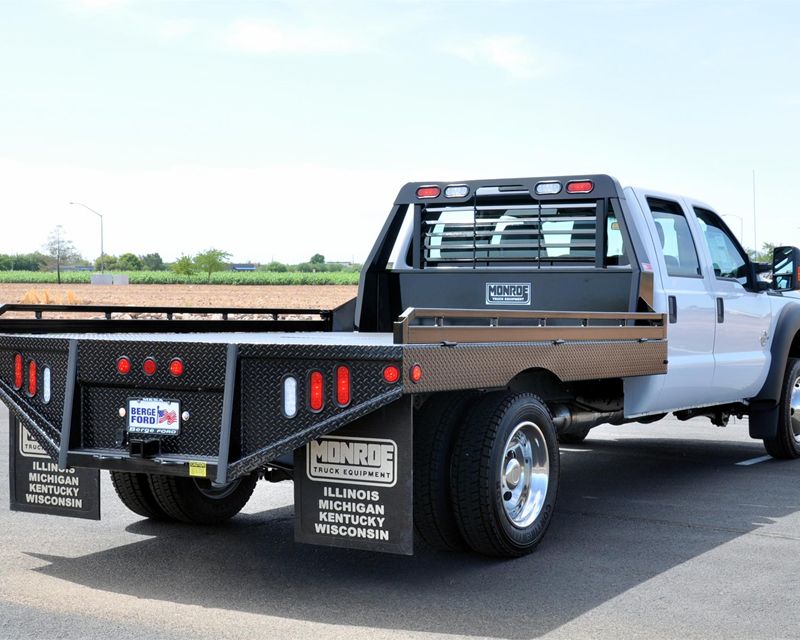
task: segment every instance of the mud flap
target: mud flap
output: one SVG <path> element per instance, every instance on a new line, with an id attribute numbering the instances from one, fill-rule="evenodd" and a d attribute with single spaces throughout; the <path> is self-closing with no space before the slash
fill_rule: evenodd
<path id="1" fill-rule="evenodd" d="M 413 553 L 412 397 L 405 396 L 391 404 L 364 417 L 331 434 L 312 441 L 295 452 L 295 538 L 298 542 L 409 555 Z"/>
<path id="2" fill-rule="evenodd" d="M 100 481 L 99 470 L 89 469 L 71 469 L 59 470 L 59 465 L 51 460 L 48 454 L 19 421 L 13 413 L 9 412 L 10 453 L 10 510 L 100 520 Z"/>

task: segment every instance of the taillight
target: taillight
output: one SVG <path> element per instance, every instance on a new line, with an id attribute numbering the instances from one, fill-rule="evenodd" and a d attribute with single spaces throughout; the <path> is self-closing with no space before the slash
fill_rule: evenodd
<path id="1" fill-rule="evenodd" d="M 383 373 L 383 377 L 386 382 L 392 384 L 397 382 L 400 378 L 400 370 L 397 366 L 389 365 L 384 368 Z"/>
<path id="2" fill-rule="evenodd" d="M 14 387 L 18 390 L 22 388 L 23 384 L 23 359 L 21 354 L 16 354 L 14 360 Z"/>
<path id="3" fill-rule="evenodd" d="M 322 373 L 318 371 L 312 371 L 309 377 L 309 405 L 312 411 L 321 411 L 324 405 L 324 379 Z"/>
<path id="4" fill-rule="evenodd" d="M 421 199 L 426 198 L 437 198 L 441 193 L 441 189 L 437 186 L 424 186 L 418 188 L 416 192 L 416 196 Z"/>
<path id="5" fill-rule="evenodd" d="M 589 180 L 584 180 L 582 181 L 574 181 L 567 183 L 566 189 L 567 193 L 590 193 L 593 189 L 593 182 Z"/>
<path id="6" fill-rule="evenodd" d="M 36 395 L 37 389 L 37 366 L 35 360 L 30 360 L 28 366 L 28 395 L 32 397 Z"/>
<path id="7" fill-rule="evenodd" d="M 422 369 L 420 365 L 416 364 L 411 367 L 410 372 L 410 378 L 413 383 L 417 383 L 421 380 L 422 376 Z"/>
<path id="8" fill-rule="evenodd" d="M 347 366 L 341 365 L 336 368 L 336 393 L 337 403 L 341 406 L 345 406 L 350 404 L 351 396 L 351 381 L 350 370 Z"/>
<path id="9" fill-rule="evenodd" d="M 146 358 L 143 363 L 143 371 L 146 375 L 151 376 L 155 374 L 157 367 L 155 360 L 152 358 Z"/>
<path id="10" fill-rule="evenodd" d="M 122 375 L 126 375 L 130 372 L 131 368 L 131 363 L 128 357 L 123 356 L 118 359 L 116 365 L 117 372 Z"/>
<path id="11" fill-rule="evenodd" d="M 172 376 L 178 377 L 183 375 L 184 371 L 184 364 L 179 358 L 175 358 L 170 361 L 169 366 L 169 371 Z"/>

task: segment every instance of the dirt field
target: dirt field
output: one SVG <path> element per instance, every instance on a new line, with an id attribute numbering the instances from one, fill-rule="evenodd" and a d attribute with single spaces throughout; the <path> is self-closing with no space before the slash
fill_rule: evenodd
<path id="1" fill-rule="evenodd" d="M 127 286 L 57 285 L 33 286 L 26 284 L 1 284 L 0 289 L 0 304 L 9 303 L 91 304 L 185 306 L 274 307 L 301 308 L 333 308 L 356 296 L 357 287 L 332 285 L 322 286 L 248 286 L 210 285 L 131 285 Z"/>

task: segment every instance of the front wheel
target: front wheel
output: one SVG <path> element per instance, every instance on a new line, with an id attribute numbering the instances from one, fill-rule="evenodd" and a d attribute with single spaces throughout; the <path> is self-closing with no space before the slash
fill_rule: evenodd
<path id="1" fill-rule="evenodd" d="M 800 359 L 790 359 L 787 364 L 787 368 L 779 408 L 779 413 L 776 437 L 771 439 L 764 439 L 764 445 L 767 451 L 772 457 L 780 459 L 793 459 L 800 458 Z"/>
<path id="2" fill-rule="evenodd" d="M 486 394 L 471 409 L 469 418 L 457 442 L 452 462 L 454 501 L 457 521 L 463 537 L 473 551 L 492 556 L 515 557 L 531 553 L 543 538 L 549 525 L 556 499 L 559 475 L 559 457 L 556 430 L 550 413 L 543 401 L 533 394 L 504 392 Z"/>
<path id="3" fill-rule="evenodd" d="M 246 504 L 253 492 L 258 478 L 256 474 L 234 480 L 223 487 L 215 487 L 206 479 L 160 475 L 149 475 L 149 480 L 152 491 L 160 507 L 171 519 L 194 524 L 219 524 L 235 516 Z"/>

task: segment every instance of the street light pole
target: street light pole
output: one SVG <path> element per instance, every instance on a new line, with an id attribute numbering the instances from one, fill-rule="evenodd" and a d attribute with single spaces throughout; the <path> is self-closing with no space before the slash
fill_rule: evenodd
<path id="1" fill-rule="evenodd" d="M 70 202 L 69 205 L 76 205 L 81 206 L 98 216 L 100 219 L 100 243 L 101 247 L 100 264 L 100 269 L 102 274 L 104 271 L 104 232 L 103 215 L 93 209 L 82 203 L 78 202 Z"/>

